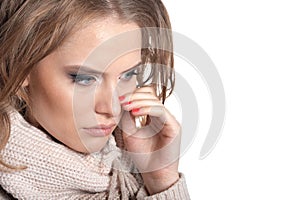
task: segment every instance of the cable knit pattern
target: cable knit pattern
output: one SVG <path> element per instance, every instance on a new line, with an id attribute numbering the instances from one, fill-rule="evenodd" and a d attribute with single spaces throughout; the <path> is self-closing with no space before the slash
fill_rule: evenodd
<path id="1" fill-rule="evenodd" d="M 9 194 L 18 199 L 123 199 L 189 199 L 185 182 L 183 177 L 174 185 L 166 191 L 149 197 L 143 185 L 142 180 L 139 174 L 131 174 L 130 171 L 137 171 L 129 157 L 122 153 L 121 149 L 117 147 L 113 135 L 109 140 L 106 146 L 99 152 L 88 154 L 84 154 L 76 152 L 63 145 L 53 141 L 50 136 L 26 122 L 18 112 L 11 113 L 11 132 L 9 140 L 4 150 L 0 152 L 6 163 L 15 166 L 26 166 L 26 170 L 16 171 L 10 171 L 1 166 L 0 173 L 0 183 L 2 188 Z M 0 197 L 5 198 L 4 194 L 0 192 Z"/>

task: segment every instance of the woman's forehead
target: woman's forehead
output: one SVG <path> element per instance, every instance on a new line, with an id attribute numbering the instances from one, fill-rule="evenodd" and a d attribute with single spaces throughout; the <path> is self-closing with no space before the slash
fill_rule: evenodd
<path id="1" fill-rule="evenodd" d="M 131 40 L 137 42 L 141 42 L 141 34 L 140 27 L 136 23 L 132 22 L 124 23 L 117 19 L 113 18 L 103 18 L 105 19 L 100 19 L 80 27 L 76 29 L 76 31 L 67 38 L 60 48 L 60 49 L 64 50 L 64 49 L 68 50 L 76 47 L 80 47 L 85 48 L 83 47 L 95 48 L 99 46 L 104 43 L 114 43 L 123 41 L 124 44 Z"/>
<path id="2" fill-rule="evenodd" d="M 77 31 L 68 38 L 66 40 L 55 52 L 53 52 L 56 56 L 66 60 L 75 62 L 71 64 L 84 64 L 90 66 L 96 65 L 99 66 L 106 66 L 113 62 L 121 57 L 127 56 L 128 58 L 139 59 L 142 45 L 141 32 L 138 26 L 134 23 L 130 23 L 124 24 L 116 20 L 109 20 L 107 19 L 103 21 L 99 20 L 96 22 L 92 23 Z M 137 56 L 139 58 L 132 58 Z"/>

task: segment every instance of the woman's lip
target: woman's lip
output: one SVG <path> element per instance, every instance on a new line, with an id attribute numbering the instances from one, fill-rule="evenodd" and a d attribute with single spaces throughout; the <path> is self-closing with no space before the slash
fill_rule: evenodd
<path id="1" fill-rule="evenodd" d="M 112 128 L 116 125 L 114 124 L 100 124 L 92 127 L 86 128 L 89 129 L 103 129 Z"/>
<path id="2" fill-rule="evenodd" d="M 84 128 L 83 130 L 89 135 L 96 137 L 103 137 L 107 136 L 111 134 L 115 126 L 116 125 L 99 125 L 89 128 Z"/>

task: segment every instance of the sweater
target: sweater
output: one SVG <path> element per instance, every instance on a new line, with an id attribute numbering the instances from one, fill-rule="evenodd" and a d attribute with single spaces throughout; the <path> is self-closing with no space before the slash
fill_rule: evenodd
<path id="1" fill-rule="evenodd" d="M 129 156 L 124 153 L 117 145 L 116 138 L 112 135 L 105 146 L 101 151 L 89 154 L 85 154 L 74 151 L 66 146 L 55 141 L 46 133 L 29 124 L 17 111 L 11 113 L 10 117 L 11 125 L 11 130 L 8 142 L 0 154 L 4 162 L 13 166 L 25 166 L 27 169 L 19 170 L 11 170 L 0 165 L 0 199 L 69 199 L 139 199 L 149 200 L 178 199 L 183 200 L 190 199 L 183 174 L 180 174 L 180 178 L 176 183 L 166 190 L 153 195 L 148 194 L 141 177 Z"/>

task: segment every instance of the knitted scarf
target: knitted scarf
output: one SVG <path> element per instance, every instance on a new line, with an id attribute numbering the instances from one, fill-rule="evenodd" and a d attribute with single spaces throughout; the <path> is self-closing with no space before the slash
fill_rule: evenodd
<path id="1" fill-rule="evenodd" d="M 15 171 L 0 169 L 0 183 L 3 189 L 17 199 L 134 199 L 138 196 L 137 193 L 146 194 L 145 191 L 140 190 L 142 185 L 142 180 L 139 174 L 132 174 L 127 171 L 134 170 L 133 162 L 127 157 L 126 157 L 116 145 L 114 136 L 111 137 L 104 148 L 99 152 L 88 154 L 82 154 L 74 151 L 63 145 L 56 142 L 48 135 L 30 124 L 17 112 L 11 113 L 11 132 L 9 140 L 5 148 L 1 151 L 1 155 L 5 163 L 15 166 L 26 166 L 27 168 L 19 171 Z M 124 170 L 119 170 L 122 166 Z"/>

